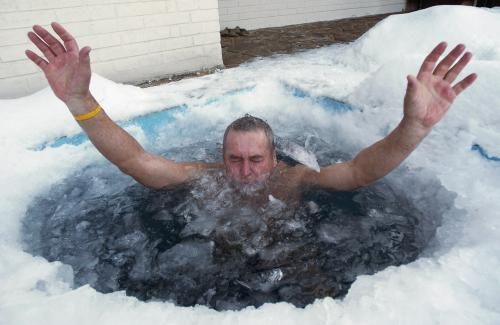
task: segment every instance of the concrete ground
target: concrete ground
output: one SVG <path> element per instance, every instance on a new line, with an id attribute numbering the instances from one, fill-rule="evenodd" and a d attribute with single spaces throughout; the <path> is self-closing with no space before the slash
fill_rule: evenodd
<path id="1" fill-rule="evenodd" d="M 381 20 L 390 15 L 389 14 L 378 15 L 329 21 L 287 26 L 283 27 L 267 28 L 249 31 L 247 36 L 229 37 L 230 36 L 221 37 L 222 45 L 223 62 L 226 68 L 231 68 L 258 57 L 264 57 L 279 53 L 292 53 L 300 50 L 317 48 L 335 43 L 339 43 L 352 42 L 363 34 Z"/>
<path id="2" fill-rule="evenodd" d="M 333 21 L 319 22 L 253 30 L 248 31 L 247 35 L 241 36 L 222 36 L 221 39 L 223 62 L 226 68 L 231 68 L 258 57 L 264 57 L 280 53 L 293 53 L 301 50 L 317 48 L 335 43 L 344 43 L 353 41 L 359 37 L 380 21 L 391 14 L 385 14 L 381 15 L 377 15 L 337 20 Z M 200 76 L 211 73 L 216 69 L 211 69 L 180 75 L 170 76 L 167 78 L 148 81 L 138 85 L 142 87 L 148 87 L 179 80 L 185 78 Z"/>

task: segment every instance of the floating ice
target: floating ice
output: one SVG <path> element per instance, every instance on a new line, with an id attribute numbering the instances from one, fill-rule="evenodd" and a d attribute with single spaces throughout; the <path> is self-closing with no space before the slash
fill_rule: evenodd
<path id="1" fill-rule="evenodd" d="M 297 144 L 292 141 L 280 137 L 276 137 L 276 142 L 277 150 L 278 154 L 284 155 L 291 159 L 304 165 L 318 172 L 320 171 L 320 167 L 317 160 L 315 155 L 307 150 L 303 147 Z"/>
<path id="2" fill-rule="evenodd" d="M 54 261 L 60 261 L 73 267 L 76 286 L 88 284 L 104 293 L 121 290 L 142 300 L 161 299 L 185 306 L 201 304 L 218 309 L 240 309 L 250 305 L 259 306 L 267 302 L 287 301 L 301 307 L 326 296 L 343 297 L 357 275 L 373 273 L 390 265 L 399 265 L 413 261 L 427 246 L 441 220 L 441 216 L 452 208 L 454 196 L 420 172 L 414 178 L 397 173 L 399 178 L 433 188 L 420 196 L 430 207 L 425 209 L 413 205 L 414 196 L 395 194 L 400 191 L 386 183 L 352 193 L 330 193 L 314 190 L 307 193 L 302 201 L 285 202 L 271 196 L 259 204 L 257 193 L 245 194 L 246 200 L 224 183 L 218 183 L 219 174 L 206 175 L 191 185 L 174 190 L 150 191 L 136 184 L 129 185 L 119 173 L 106 171 L 104 166 L 96 166 L 72 176 L 33 202 L 29 208 L 23 221 L 27 251 Z M 107 183 L 108 189 L 100 188 L 97 197 L 95 183 Z M 198 144 L 192 148 L 184 147 L 184 151 L 197 152 Z"/>

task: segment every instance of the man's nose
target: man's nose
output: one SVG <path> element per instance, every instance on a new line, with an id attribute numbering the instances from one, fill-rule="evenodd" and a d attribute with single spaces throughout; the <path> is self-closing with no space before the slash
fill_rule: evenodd
<path id="1" fill-rule="evenodd" d="M 249 176 L 251 173 L 250 165 L 248 161 L 244 160 L 242 163 L 241 168 L 241 175 L 245 177 Z"/>

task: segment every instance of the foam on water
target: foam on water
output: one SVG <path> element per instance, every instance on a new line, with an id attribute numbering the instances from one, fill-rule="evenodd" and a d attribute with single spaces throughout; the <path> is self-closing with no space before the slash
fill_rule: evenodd
<path id="1" fill-rule="evenodd" d="M 216 138 L 231 120 L 248 112 L 265 117 L 277 128 L 295 130 L 310 124 L 316 125 L 315 130 L 303 129 L 304 133 L 332 139 L 350 154 L 377 140 L 395 126 L 401 117 L 406 74 L 415 72 L 426 53 L 440 40 L 446 40 L 452 45 L 463 41 L 475 55 L 466 72 L 475 71 L 480 76 L 474 86 L 459 98 L 453 108 L 401 169 L 410 173 L 427 173 L 438 179 L 447 190 L 456 193 L 455 207 L 443 216 L 443 223 L 429 252 L 414 262 L 404 266 L 390 267 L 373 275 L 358 277 L 343 300 L 321 299 L 301 310 L 285 303 L 267 304 L 257 309 L 251 307 L 238 312 L 216 312 L 205 307 L 183 308 L 161 302 L 141 302 L 120 292 L 102 294 L 87 286 L 73 289 L 73 271 L 68 266 L 24 253 L 21 246 L 21 224 L 27 208 L 34 198 L 75 172 L 103 160 L 89 143 L 33 150 L 37 145 L 81 132 L 62 104 L 56 100 L 48 89 L 20 99 L 1 101 L 0 139 L 3 162 L 0 174 L 0 213 L 2 220 L 0 231 L 0 324 L 68 324 L 78 319 L 81 324 L 132 323 L 155 324 L 165 322 L 177 324 L 271 324 L 277 322 L 291 324 L 388 324 L 498 324 L 500 320 L 500 205 L 499 200 L 500 167 L 498 162 L 486 159 L 470 147 L 477 143 L 492 156 L 500 156 L 500 90 L 500 35 L 500 10 L 465 7 L 437 7 L 423 11 L 390 17 L 379 24 L 357 42 L 343 46 L 335 46 L 296 55 L 264 60 L 204 77 L 148 89 L 115 84 L 97 76 L 93 77 L 92 88 L 97 98 L 114 119 L 124 121 L 132 117 L 180 105 L 189 106 L 189 113 L 178 113 L 175 125 L 166 125 L 160 138 L 149 141 L 142 129 L 132 125 L 126 128 L 148 148 L 176 147 Z M 319 100 L 290 95 L 289 86 L 301 89 L 315 98 L 332 97 L 350 104 L 355 109 L 336 115 L 325 112 Z M 433 184 L 418 183 L 401 183 L 399 187 L 423 207 L 427 204 L 420 193 L 432 190 Z M 233 96 L 224 96 L 240 89 L 247 89 Z M 393 177 L 395 183 L 406 179 Z M 229 98 L 223 102 L 213 98 Z"/>

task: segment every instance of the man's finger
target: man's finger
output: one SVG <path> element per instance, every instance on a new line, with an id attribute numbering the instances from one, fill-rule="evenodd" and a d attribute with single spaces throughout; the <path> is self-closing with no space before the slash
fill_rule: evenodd
<path id="1" fill-rule="evenodd" d="M 446 42 L 441 42 L 434 48 L 424 60 L 416 77 L 420 80 L 421 75 L 424 73 L 431 73 L 434 69 L 435 65 L 439 58 L 444 52 L 447 46 Z"/>
<path id="2" fill-rule="evenodd" d="M 470 52 L 466 52 L 460 59 L 446 74 L 444 80 L 450 83 L 452 83 L 470 61 L 472 57 L 472 55 Z"/>
<path id="3" fill-rule="evenodd" d="M 413 93 L 417 90 L 419 80 L 414 76 L 412 75 L 407 75 L 407 88 L 406 95 Z"/>
<path id="4" fill-rule="evenodd" d="M 63 26 L 56 22 L 52 22 L 51 25 L 54 31 L 60 36 L 63 41 L 66 48 L 69 52 L 73 52 L 78 53 L 79 51 L 78 45 L 75 39 L 74 38 Z"/>
<path id="5" fill-rule="evenodd" d="M 43 59 L 35 53 L 30 50 L 26 50 L 25 53 L 28 58 L 38 66 L 42 69 L 43 72 L 45 72 L 48 65 L 48 63 Z"/>
<path id="6" fill-rule="evenodd" d="M 443 80 L 439 80 L 435 85 L 435 89 L 440 96 L 442 100 L 443 98 L 446 102 L 451 103 L 453 102 L 457 95 L 451 88 L 449 83 L 448 83 Z"/>
<path id="7" fill-rule="evenodd" d="M 63 45 L 53 36 L 46 30 L 42 27 L 38 25 L 34 25 L 33 28 L 34 32 L 49 46 L 52 51 L 56 56 L 65 52 L 66 51 Z"/>
<path id="8" fill-rule="evenodd" d="M 47 44 L 40 39 L 35 33 L 29 31 L 28 36 L 28 37 L 37 48 L 42 52 L 49 62 L 51 62 L 54 60 L 55 56 L 51 49 L 49 48 Z"/>
<path id="9" fill-rule="evenodd" d="M 477 78 L 477 74 L 473 73 L 472 73 L 462 80 L 455 85 L 453 86 L 453 90 L 454 90 L 457 96 L 463 91 L 469 87 Z"/>
<path id="10" fill-rule="evenodd" d="M 444 77 L 447 72 L 452 65 L 463 52 L 465 50 L 465 46 L 462 44 L 458 44 L 437 66 L 434 71 L 433 74 L 437 76 Z"/>
<path id="11" fill-rule="evenodd" d="M 87 69 L 90 70 L 90 59 L 89 54 L 91 50 L 91 48 L 87 46 L 83 48 L 82 48 L 79 53 L 79 61 L 84 64 Z"/>

